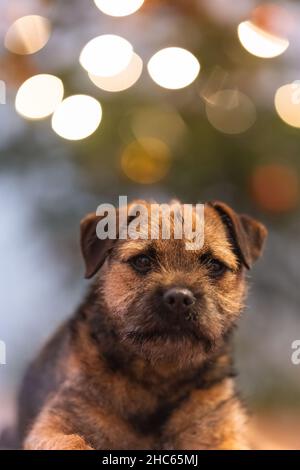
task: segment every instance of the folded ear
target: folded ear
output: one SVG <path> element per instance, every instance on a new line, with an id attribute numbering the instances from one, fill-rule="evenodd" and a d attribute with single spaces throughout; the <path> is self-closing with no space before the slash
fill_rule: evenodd
<path id="1" fill-rule="evenodd" d="M 81 231 L 80 240 L 82 254 L 85 262 L 85 266 L 86 270 L 85 277 L 90 278 L 98 271 L 103 264 L 107 256 L 113 247 L 115 241 L 122 235 L 119 232 L 119 225 L 121 224 L 120 230 L 122 231 L 123 227 L 127 230 L 126 223 L 127 220 L 127 226 L 136 216 L 136 212 L 135 208 L 140 204 L 146 205 L 145 201 L 134 201 L 128 206 L 124 206 L 121 208 L 116 210 L 112 205 L 106 204 L 104 208 L 102 208 L 104 215 L 98 215 L 95 213 L 91 213 L 82 219 L 80 226 Z M 111 230 L 109 239 L 106 227 Z M 97 226 L 99 230 L 97 235 Z M 132 215 L 129 211 L 133 211 Z"/>
<path id="2" fill-rule="evenodd" d="M 238 214 L 226 204 L 218 201 L 215 201 L 209 204 L 212 205 L 219 214 L 223 222 L 227 229 L 231 243 L 232 243 L 235 250 L 240 259 L 247 268 L 250 269 L 255 261 L 259 258 L 263 250 L 264 243 L 267 236 L 267 229 L 263 224 L 249 216 L 242 214 Z"/>
<path id="3" fill-rule="evenodd" d="M 83 218 L 80 224 L 80 241 L 81 249 L 85 264 L 86 271 L 85 274 L 85 278 L 91 278 L 100 268 L 103 264 L 108 254 L 112 247 L 115 240 L 107 238 L 103 240 L 99 239 L 96 232 L 98 223 L 104 217 L 98 216 L 94 213 L 89 214 Z"/>

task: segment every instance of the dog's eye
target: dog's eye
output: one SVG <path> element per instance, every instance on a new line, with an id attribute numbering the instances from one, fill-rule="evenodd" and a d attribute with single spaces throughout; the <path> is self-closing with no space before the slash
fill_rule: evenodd
<path id="1" fill-rule="evenodd" d="M 151 258 L 146 255 L 138 255 L 136 256 L 130 260 L 131 265 L 139 272 L 142 273 L 146 273 L 151 270 L 152 265 L 152 261 Z"/>
<path id="2" fill-rule="evenodd" d="M 207 255 L 203 255 L 205 256 L 201 257 L 201 262 L 205 264 L 207 267 L 211 276 L 217 278 L 222 276 L 228 269 L 228 268 L 225 264 L 218 260 Z"/>
<path id="3" fill-rule="evenodd" d="M 220 261 L 216 259 L 211 259 L 208 264 L 209 270 L 212 276 L 217 277 L 219 277 L 223 275 L 227 269 L 228 269 L 226 265 L 225 265 Z"/>

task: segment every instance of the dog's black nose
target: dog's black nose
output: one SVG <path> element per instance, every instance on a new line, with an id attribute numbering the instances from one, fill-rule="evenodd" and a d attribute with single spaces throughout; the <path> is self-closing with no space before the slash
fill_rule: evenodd
<path id="1" fill-rule="evenodd" d="M 185 288 L 173 287 L 175 288 L 171 288 L 164 293 L 163 298 L 164 303 L 168 309 L 172 312 L 177 313 L 186 313 L 195 302 L 195 298 L 191 291 Z"/>

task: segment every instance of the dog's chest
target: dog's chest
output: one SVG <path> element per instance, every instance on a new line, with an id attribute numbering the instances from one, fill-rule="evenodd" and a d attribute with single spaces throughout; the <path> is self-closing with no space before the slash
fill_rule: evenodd
<path id="1" fill-rule="evenodd" d="M 95 428 L 92 434 L 94 435 L 92 444 L 94 448 L 102 449 L 103 447 L 107 447 L 111 449 L 142 449 L 155 450 L 164 448 L 164 443 L 167 442 L 171 449 L 173 446 L 173 437 L 177 439 L 177 432 L 173 427 L 171 435 L 168 430 L 170 426 L 171 421 L 189 399 L 189 393 L 185 389 L 181 393 L 177 390 L 171 391 L 167 394 L 156 393 L 156 391 L 136 385 L 135 387 L 130 386 L 130 391 L 123 383 L 123 391 L 118 387 L 120 399 L 116 400 L 118 393 L 115 388 L 113 396 L 107 397 L 107 402 L 113 398 L 114 406 L 114 411 L 108 411 L 106 418 L 106 424 L 104 430 L 101 416 L 104 416 L 101 411 L 99 421 L 96 425 L 98 430 L 102 429 L 102 433 L 98 433 Z M 107 436 L 103 442 L 103 434 Z M 188 425 L 188 416 L 186 425 Z M 107 406 L 111 409 L 111 405 Z"/>

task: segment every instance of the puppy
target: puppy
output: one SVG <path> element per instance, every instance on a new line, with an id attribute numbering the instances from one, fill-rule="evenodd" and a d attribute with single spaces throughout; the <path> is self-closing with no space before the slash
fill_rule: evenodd
<path id="1" fill-rule="evenodd" d="M 81 246 L 86 268 L 86 277 L 95 277 L 85 300 L 72 318 L 63 325 L 29 368 L 22 387 L 19 404 L 19 428 L 22 447 L 28 449 L 90 450 L 95 449 L 147 449 L 151 450 L 247 449 L 246 415 L 235 390 L 231 350 L 231 336 L 242 311 L 246 290 L 245 274 L 261 254 L 267 231 L 262 224 L 245 215 L 239 215 L 222 202 L 211 202 L 204 205 L 204 244 L 200 250 L 185 250 L 185 239 L 154 240 L 136 239 L 99 240 L 95 232 L 100 218 L 92 213 L 81 222 Z M 173 228 L 179 221 L 173 217 Z"/>

